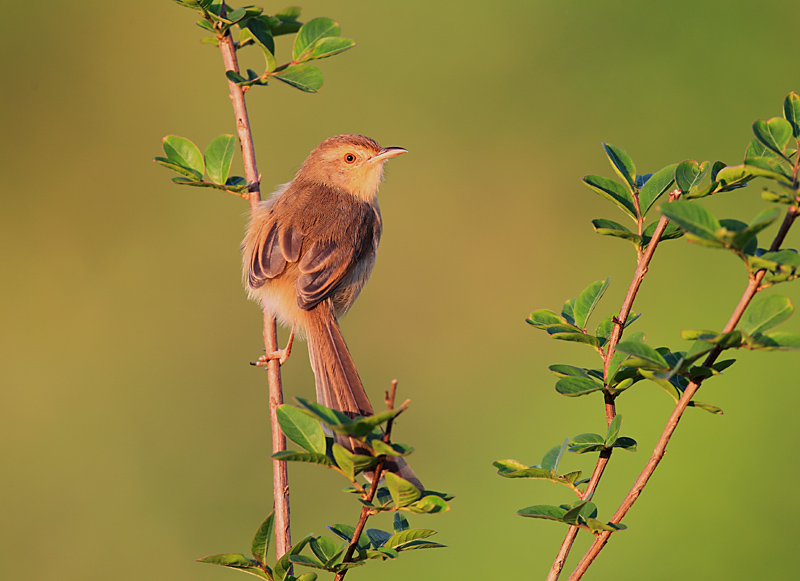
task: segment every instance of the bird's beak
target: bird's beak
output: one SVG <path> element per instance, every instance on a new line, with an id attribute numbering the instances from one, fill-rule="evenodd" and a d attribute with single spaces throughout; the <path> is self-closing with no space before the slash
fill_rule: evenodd
<path id="1" fill-rule="evenodd" d="M 371 158 L 369 162 L 383 162 L 391 158 L 396 156 L 407 152 L 407 150 L 401 147 L 389 147 L 381 149 L 379 154 Z"/>

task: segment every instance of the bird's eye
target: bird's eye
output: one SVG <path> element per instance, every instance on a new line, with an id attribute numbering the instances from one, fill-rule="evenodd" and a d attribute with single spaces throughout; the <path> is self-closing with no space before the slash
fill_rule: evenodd
<path id="1" fill-rule="evenodd" d="M 349 164 L 350 164 L 354 163 L 356 159 L 355 155 L 351 153 L 347 153 L 344 157 L 344 161 Z"/>

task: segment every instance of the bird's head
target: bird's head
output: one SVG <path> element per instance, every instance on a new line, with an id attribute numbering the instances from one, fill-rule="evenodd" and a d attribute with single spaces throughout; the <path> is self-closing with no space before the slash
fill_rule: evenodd
<path id="1" fill-rule="evenodd" d="M 303 178 L 328 184 L 345 190 L 367 202 L 373 202 L 377 195 L 378 188 L 383 176 L 383 165 L 389 159 L 406 152 L 405 148 L 397 147 L 383 148 L 374 141 L 364 136 L 347 134 L 335 136 L 325 140 L 309 154 L 298 173 Z"/>

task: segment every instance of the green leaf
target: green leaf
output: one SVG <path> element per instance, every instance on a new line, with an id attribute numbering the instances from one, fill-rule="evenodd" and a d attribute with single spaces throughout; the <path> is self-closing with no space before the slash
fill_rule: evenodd
<path id="1" fill-rule="evenodd" d="M 317 537 L 311 538 L 310 545 L 312 551 L 322 562 L 327 563 L 336 556 L 340 549 L 336 542 L 329 538 L 323 535 Z"/>
<path id="2" fill-rule="evenodd" d="M 753 337 L 753 344 L 747 346 L 750 348 L 765 350 L 800 350 L 800 336 L 794 334 L 783 332 L 768 332 L 770 333 L 759 334 Z"/>
<path id="3" fill-rule="evenodd" d="M 741 323 L 741 329 L 752 336 L 763 332 L 776 326 L 790 317 L 794 310 L 790 300 L 787 297 L 779 295 L 771 295 L 752 303 L 748 308 L 745 313 Z"/>
<path id="4" fill-rule="evenodd" d="M 294 580 L 295 581 L 317 581 L 318 577 L 316 573 L 310 572 L 301 575 Z"/>
<path id="5" fill-rule="evenodd" d="M 303 25 L 299 30 L 295 39 L 293 49 L 293 61 L 300 61 L 304 54 L 308 51 L 320 40 L 327 37 L 338 37 L 340 34 L 340 26 L 331 19 L 322 17 L 312 19 Z"/>
<path id="6" fill-rule="evenodd" d="M 174 135 L 168 135 L 162 139 L 162 146 L 166 156 L 169 161 L 175 164 L 194 171 L 202 178 L 205 171 L 205 166 L 202 154 L 195 144 L 186 138 Z"/>
<path id="7" fill-rule="evenodd" d="M 266 61 L 266 71 L 273 72 L 277 66 L 277 62 L 275 58 L 275 47 L 274 40 L 268 17 L 258 17 L 247 20 L 245 24 L 247 31 L 257 46 L 261 49 Z M 240 42 L 244 39 L 240 35 Z"/>
<path id="8" fill-rule="evenodd" d="M 591 189 L 606 199 L 614 203 L 636 222 L 637 215 L 633 198 L 630 192 L 624 186 L 613 180 L 601 176 L 591 175 L 587 175 L 582 179 Z"/>
<path id="9" fill-rule="evenodd" d="M 577 298 L 574 309 L 575 325 L 583 330 L 586 326 L 587 320 L 595 308 L 597 303 L 603 295 L 609 284 L 611 278 L 608 278 L 603 281 L 596 281 L 592 283 L 583 290 Z"/>
<path id="10" fill-rule="evenodd" d="M 573 397 L 585 395 L 594 392 L 602 390 L 604 386 L 603 384 L 590 378 L 576 377 L 562 377 L 556 384 L 556 391 L 563 395 Z"/>
<path id="11" fill-rule="evenodd" d="M 594 219 L 592 222 L 593 227 L 598 234 L 608 236 L 621 238 L 630 242 L 639 247 L 642 243 L 642 237 L 632 232 L 622 225 L 613 221 L 604 219 Z"/>
<path id="12" fill-rule="evenodd" d="M 296 564 L 310 567 L 324 570 L 328 570 L 325 564 L 311 557 L 303 555 L 292 555 L 288 557 L 288 561 L 294 564 Z"/>
<path id="13" fill-rule="evenodd" d="M 354 40 L 346 38 L 336 37 L 326 37 L 317 41 L 309 51 L 305 60 L 313 60 L 331 57 L 352 48 L 356 44 Z"/>
<path id="14" fill-rule="evenodd" d="M 309 65 L 291 65 L 282 71 L 273 74 L 274 78 L 279 80 L 304 92 L 316 92 L 323 86 L 323 75 L 317 68 Z"/>
<path id="15" fill-rule="evenodd" d="M 682 193 L 687 193 L 699 186 L 709 169 L 709 164 L 707 161 L 700 164 L 696 161 L 690 159 L 678 164 L 675 171 L 675 182 Z"/>
<path id="16" fill-rule="evenodd" d="M 604 442 L 606 447 L 613 447 L 618 438 L 622 423 L 622 418 L 621 414 L 614 415 L 614 417 L 609 425 L 608 424 L 607 434 Z"/>
<path id="17" fill-rule="evenodd" d="M 781 184 L 791 186 L 792 180 L 792 172 L 790 164 L 782 158 L 762 156 L 763 157 L 745 158 L 745 168 L 751 175 L 763 177 L 777 181 Z"/>
<path id="18" fill-rule="evenodd" d="M 577 436 L 572 439 L 569 444 L 569 451 L 571 452 L 580 454 L 589 452 L 602 451 L 605 447 L 605 440 L 601 435 L 592 433 L 585 433 Z"/>
<path id="19" fill-rule="evenodd" d="M 282 556 L 277 561 L 274 568 L 274 577 L 276 581 L 282 581 L 286 578 L 288 571 L 291 566 L 289 558 L 294 555 L 299 554 L 302 550 L 314 537 L 309 535 L 293 546 Z"/>
<path id="20" fill-rule="evenodd" d="M 598 348 L 600 344 L 598 339 L 594 336 L 588 335 L 582 332 L 553 332 L 549 334 L 553 339 L 586 344 L 594 348 Z"/>
<path id="21" fill-rule="evenodd" d="M 391 494 L 394 504 L 398 507 L 403 507 L 413 503 L 421 497 L 422 492 L 410 482 L 402 478 L 391 472 L 387 472 L 384 476 L 386 484 Z"/>
<path id="22" fill-rule="evenodd" d="M 618 437 L 612 446 L 614 448 L 619 448 L 627 450 L 633 452 L 635 452 L 637 448 L 637 443 L 634 439 L 627 437 Z"/>
<path id="23" fill-rule="evenodd" d="M 274 509 L 262 523 L 255 534 L 251 544 L 251 551 L 256 560 L 263 563 L 266 561 L 266 555 L 269 549 L 270 541 L 272 535 L 274 523 Z"/>
<path id="24" fill-rule="evenodd" d="M 571 525 L 580 525 L 586 518 L 590 518 L 596 516 L 597 512 L 596 506 L 592 502 L 586 501 L 581 501 L 574 505 L 564 514 L 563 521 L 564 522 Z"/>
<path id="25" fill-rule="evenodd" d="M 752 222 L 735 234 L 732 241 L 734 247 L 743 251 L 748 243 L 755 238 L 757 234 L 773 223 L 780 216 L 780 209 L 776 207 L 765 210 L 760 213 L 754 218 Z M 721 238 L 718 234 L 717 239 Z"/>
<path id="26" fill-rule="evenodd" d="M 538 310 L 532 312 L 526 322 L 536 328 L 543 330 L 555 325 L 564 323 L 564 319 L 552 311 L 548 310 Z"/>
<path id="27" fill-rule="evenodd" d="M 409 529 L 409 524 L 407 519 L 403 515 L 398 512 L 395 512 L 393 520 L 393 530 L 396 532 L 401 532 Z"/>
<path id="28" fill-rule="evenodd" d="M 789 121 L 783 118 L 775 117 L 768 120 L 757 120 L 753 125 L 753 131 L 757 139 L 766 147 L 775 153 L 787 159 L 784 152 L 787 144 L 793 133 L 793 128 Z"/>
<path id="29" fill-rule="evenodd" d="M 675 175 L 677 164 L 672 164 L 663 168 L 650 177 L 640 189 L 639 198 L 639 203 L 642 216 L 645 216 L 649 210 L 659 197 L 670 190 L 675 181 Z"/>
<path id="30" fill-rule="evenodd" d="M 557 446 L 549 450 L 545 455 L 540 465 L 542 469 L 548 470 L 552 472 L 556 471 L 563 455 L 563 454 L 567 447 L 568 443 L 568 439 L 565 439 L 561 446 Z"/>
<path id="31" fill-rule="evenodd" d="M 509 459 L 505 460 L 500 460 L 493 462 L 493 465 L 498 468 L 498 475 L 504 476 L 508 474 L 522 470 L 528 469 L 527 465 L 515 460 Z"/>
<path id="32" fill-rule="evenodd" d="M 517 512 L 518 516 L 559 521 L 563 521 L 564 516 L 567 512 L 566 510 L 560 507 L 549 505 L 534 505 L 518 510 Z"/>
<path id="33" fill-rule="evenodd" d="M 397 551 L 403 551 L 423 549 L 430 548 L 445 548 L 448 546 L 438 543 L 429 541 L 419 540 L 414 540 L 406 543 L 398 547 L 397 546 Z"/>
<path id="34" fill-rule="evenodd" d="M 297 6 L 293 6 L 285 8 L 274 15 L 282 21 L 296 21 L 301 16 L 302 12 L 302 8 Z"/>
<path id="35" fill-rule="evenodd" d="M 684 236 L 684 232 L 675 222 L 669 222 L 665 228 L 661 236 L 660 241 L 676 239 Z M 643 246 L 646 247 L 650 242 L 655 232 L 658 222 L 653 222 L 644 228 L 642 236 Z"/>
<path id="36" fill-rule="evenodd" d="M 562 306 L 561 315 L 566 322 L 574 327 L 575 321 L 575 317 L 574 313 L 576 298 L 572 298 L 565 301 Z"/>
<path id="37" fill-rule="evenodd" d="M 632 160 L 625 151 L 610 144 L 603 143 L 603 147 L 616 173 L 627 183 L 629 188 L 632 192 L 636 191 L 635 177 L 636 175 L 635 167 Z"/>
<path id="38" fill-rule="evenodd" d="M 328 527 L 332 532 L 349 543 L 351 543 L 355 532 L 355 527 L 344 524 L 337 524 Z M 358 541 L 357 547 L 359 551 L 370 549 L 370 542 L 368 538 L 360 537 Z"/>
<path id="39" fill-rule="evenodd" d="M 629 340 L 618 343 L 615 350 L 627 354 L 642 361 L 643 365 L 632 365 L 633 362 L 629 360 L 626 364 L 628 366 L 662 369 L 670 369 L 669 365 L 660 353 L 651 347 L 643 343 L 636 341 Z"/>
<path id="40" fill-rule="evenodd" d="M 366 529 L 365 533 L 366 533 L 372 544 L 373 548 L 377 549 L 385 545 L 387 540 L 391 538 L 392 534 L 382 530 L 372 528 L 374 529 Z"/>
<path id="41" fill-rule="evenodd" d="M 276 413 L 279 424 L 284 434 L 291 440 L 309 452 L 321 454 L 326 454 L 326 448 L 325 435 L 319 422 L 302 411 L 292 406 L 284 404 L 277 409 Z"/>
<path id="42" fill-rule="evenodd" d="M 409 505 L 406 508 L 411 511 L 417 513 L 435 514 L 449 511 L 450 508 L 448 504 L 443 498 L 432 495 L 428 495 Z"/>
<path id="43" fill-rule="evenodd" d="M 184 176 L 185 176 L 191 180 L 201 180 L 203 176 L 195 170 L 184 167 L 164 157 L 155 157 L 153 161 Z"/>
<path id="44" fill-rule="evenodd" d="M 602 531 L 607 531 L 614 532 L 623 530 L 628 529 L 626 525 L 619 524 L 610 522 L 605 524 L 594 518 L 590 517 L 585 519 L 586 520 L 586 524 L 593 533 L 596 533 Z"/>
<path id="45" fill-rule="evenodd" d="M 354 454 L 335 442 L 332 447 L 332 452 L 338 466 L 352 481 L 358 473 L 377 464 L 377 458 L 370 456 Z"/>
<path id="46" fill-rule="evenodd" d="M 436 534 L 436 531 L 428 529 L 410 529 L 396 533 L 387 539 L 384 546 L 391 548 L 396 548 L 399 550 L 404 550 L 398 547 L 415 540 L 427 538 Z"/>
<path id="47" fill-rule="evenodd" d="M 716 240 L 716 233 L 721 227 L 719 221 L 707 210 L 702 206 L 694 202 L 681 200 L 677 200 L 661 206 L 661 212 L 688 232 L 703 239 L 712 240 Z"/>
<path id="48" fill-rule="evenodd" d="M 241 554 L 219 554 L 205 557 L 197 560 L 199 562 L 214 564 L 223 566 L 248 573 L 265 579 L 269 579 L 266 573 L 259 567 L 257 563 Z"/>
<path id="49" fill-rule="evenodd" d="M 350 423 L 338 426 L 332 426 L 333 431 L 345 435 L 351 436 L 357 438 L 363 438 L 372 432 L 375 428 L 389 420 L 394 418 L 403 412 L 403 408 L 385 411 L 370 416 L 359 418 Z"/>
<path id="50" fill-rule="evenodd" d="M 791 126 L 794 138 L 800 140 L 800 96 L 795 92 L 790 92 L 784 100 L 784 116 Z"/>
<path id="51" fill-rule="evenodd" d="M 292 461 L 311 463 L 328 467 L 332 466 L 332 461 L 326 455 L 317 453 L 288 451 L 281 451 L 272 455 L 272 458 L 278 460 L 287 462 Z"/>
<path id="52" fill-rule="evenodd" d="M 306 413 L 317 419 L 331 428 L 353 423 L 349 417 L 343 413 L 326 407 L 314 402 L 309 401 L 300 397 L 295 398 L 303 407 Z"/>

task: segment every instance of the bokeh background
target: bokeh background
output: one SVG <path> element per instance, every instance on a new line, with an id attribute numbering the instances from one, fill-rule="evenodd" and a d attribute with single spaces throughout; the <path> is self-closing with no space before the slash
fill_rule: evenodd
<path id="1" fill-rule="evenodd" d="M 411 517 L 412 526 L 436 528 L 448 549 L 404 554 L 397 562 L 367 565 L 347 578 L 544 578 L 566 529 L 558 524 L 519 518 L 514 511 L 530 504 L 570 502 L 567 489 L 533 481 L 498 479 L 490 462 L 509 457 L 533 464 L 567 436 L 604 429 L 601 397 L 568 399 L 555 394 L 549 363 L 597 364 L 591 349 L 548 340 L 523 322 L 531 309 L 554 308 L 596 279 L 613 280 L 595 321 L 619 308 L 635 264 L 628 244 L 593 234 L 590 219 L 623 215 L 579 183 L 583 174 L 613 175 L 600 146 L 603 140 L 627 149 L 642 174 L 690 157 L 739 163 L 754 120 L 779 115 L 784 95 L 800 88 L 796 40 L 800 3 L 786 1 L 560 2 L 305 2 L 304 17 L 333 16 L 358 47 L 319 64 L 327 80 L 320 94 L 306 95 L 280 84 L 252 91 L 248 99 L 264 187 L 290 180 L 309 151 L 327 135 L 358 132 L 411 152 L 390 162 L 381 195 L 385 233 L 373 279 L 342 326 L 364 380 L 375 401 L 394 377 L 413 407 L 398 423 L 396 437 L 417 447 L 412 463 L 428 486 L 458 495 L 447 515 Z M 235 129 L 219 53 L 199 41 L 193 13 L 171 2 L 3 2 L 0 173 L 1 197 L 0 405 L 0 579 L 212 580 L 234 578 L 239 574 L 192 561 L 210 553 L 247 551 L 252 534 L 272 505 L 265 373 L 247 365 L 261 353 L 261 315 L 240 288 L 239 250 L 248 206 L 233 195 L 173 186 L 168 171 L 152 163 L 164 134 L 185 135 L 201 145 Z M 590 579 L 786 579 L 795 576 L 798 465 L 796 452 L 797 354 L 744 353 L 727 374 L 704 385 L 699 398 L 724 408 L 724 417 L 690 409 L 654 479 L 591 572 Z M 650 343 L 680 348 L 682 328 L 722 328 L 745 285 L 745 270 L 733 257 L 678 241 L 662 245 L 636 306 Z M 643 466 L 671 408 L 671 399 L 656 386 L 643 384 L 620 399 L 625 433 L 640 441 L 639 453 L 616 453 L 595 500 L 604 518 L 610 516 Z M 303 464 L 291 467 L 293 534 L 323 533 L 324 525 L 357 520 L 358 506 L 333 476 Z M 724 217 L 750 218 L 764 207 L 757 186 L 707 202 Z M 313 394 L 313 380 L 302 344 L 284 369 L 287 397 Z M 568 456 L 564 466 L 590 471 L 592 458 Z M 583 534 L 568 565 L 570 570 L 590 540 Z M 778 288 L 797 302 L 797 287 Z M 797 317 L 782 329 L 800 333 Z"/>

